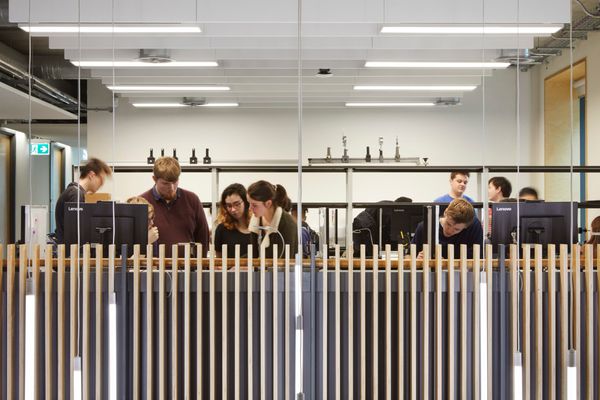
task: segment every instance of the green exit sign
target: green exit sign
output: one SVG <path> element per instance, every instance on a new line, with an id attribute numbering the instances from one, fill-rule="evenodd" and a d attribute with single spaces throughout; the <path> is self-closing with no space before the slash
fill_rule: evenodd
<path id="1" fill-rule="evenodd" d="M 33 155 L 49 155 L 50 153 L 50 144 L 48 143 L 32 143 L 31 145 L 31 149 L 30 154 Z"/>

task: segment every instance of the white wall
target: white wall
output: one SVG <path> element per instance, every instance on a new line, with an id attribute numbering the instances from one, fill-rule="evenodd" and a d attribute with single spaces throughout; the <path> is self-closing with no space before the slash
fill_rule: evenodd
<path id="1" fill-rule="evenodd" d="M 590 32 L 586 41 L 576 41 L 573 53 L 573 64 L 585 57 L 587 66 L 586 87 L 586 126 L 587 138 L 586 165 L 600 165 L 600 154 L 598 150 L 600 146 L 600 104 L 600 32 Z M 552 58 L 548 64 L 541 67 L 537 67 L 539 76 L 540 93 L 543 93 L 543 82 L 545 78 L 569 66 L 571 58 L 569 52 L 565 50 L 563 56 Z M 587 174 L 587 200 L 600 200 L 600 174 Z M 544 138 L 543 114 L 540 114 L 540 122 L 536 137 Z M 600 215 L 598 210 L 589 210 L 588 215 L 589 223 L 595 216 Z M 543 94 L 538 99 L 543 110 Z M 580 179 L 577 174 L 574 179 Z"/>
<path id="2" fill-rule="evenodd" d="M 379 136 L 383 136 L 385 156 L 393 156 L 395 136 L 399 136 L 401 156 L 429 157 L 432 165 L 513 165 L 519 162 L 523 165 L 540 162 L 531 132 L 537 131 L 537 90 L 531 73 L 520 73 L 521 140 L 520 157 L 517 157 L 516 70 L 494 71 L 494 76 L 485 80 L 485 122 L 483 116 L 482 87 L 466 96 L 459 107 L 423 109 L 306 109 L 303 121 L 303 150 L 305 165 L 309 157 L 324 157 L 329 145 L 335 158 L 342 154 L 341 136 L 348 135 L 349 155 L 363 158 L 367 144 L 373 155 L 377 154 Z M 111 162 L 145 162 L 150 147 L 154 148 L 156 157 L 161 147 L 169 154 L 174 146 L 181 161 L 188 159 L 192 148 L 196 148 L 198 157 L 202 157 L 205 147 L 210 148 L 213 161 L 248 159 L 264 160 L 297 158 L 297 110 L 242 109 L 228 110 L 194 109 L 135 109 L 122 98 L 115 116 L 116 129 L 113 141 L 112 114 L 105 112 L 90 112 L 88 118 L 88 154 Z M 355 174 L 354 201 L 373 201 L 406 195 L 417 201 L 428 201 L 447 191 L 448 174 Z M 308 174 L 304 175 L 303 201 L 345 201 L 345 180 L 342 174 Z M 149 174 L 121 174 L 104 188 L 120 201 L 149 188 L 152 182 Z M 286 185 L 292 197 L 296 197 L 296 174 L 226 174 L 221 177 L 221 189 L 235 180 L 247 185 L 256 179 L 266 179 Z M 180 185 L 197 192 L 203 200 L 211 199 L 209 174 L 183 174 Z M 88 96 L 89 107 L 110 105 L 110 96 L 103 86 L 90 81 Z M 533 178 L 522 174 L 517 184 L 515 176 L 509 176 L 516 187 L 530 184 Z M 480 199 L 475 183 L 477 177 L 473 177 L 467 194 Z"/>

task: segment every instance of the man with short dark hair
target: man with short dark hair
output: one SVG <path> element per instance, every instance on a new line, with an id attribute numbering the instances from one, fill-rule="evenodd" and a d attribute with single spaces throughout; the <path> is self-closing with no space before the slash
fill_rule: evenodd
<path id="1" fill-rule="evenodd" d="M 453 200 L 459 198 L 463 198 L 472 203 L 473 199 L 463 193 L 467 190 L 466 189 L 470 175 L 468 171 L 452 171 L 450 175 L 450 191 L 446 194 L 435 199 L 434 202 L 439 203 L 449 203 Z"/>
<path id="2" fill-rule="evenodd" d="M 205 214 L 200 200 L 196 194 L 178 187 L 181 168 L 177 160 L 172 157 L 161 157 L 154 164 L 153 173 L 154 187 L 140 195 L 148 201 L 154 208 L 154 224 L 160 233 L 158 244 L 166 244 L 166 257 L 172 256 L 172 244 L 181 244 L 194 242 L 202 244 L 204 254 L 208 251 L 209 239 L 209 230 Z"/>
<path id="3" fill-rule="evenodd" d="M 468 258 L 472 258 L 473 254 L 473 245 L 477 244 L 482 245 L 483 241 L 483 230 L 480 222 L 476 217 L 473 207 L 466 199 L 454 199 L 447 207 L 443 215 L 439 220 L 438 235 L 438 243 L 442 245 L 442 257 L 447 258 L 447 245 L 454 244 L 454 255 L 457 259 L 460 255 L 460 245 L 467 244 L 467 254 Z M 417 227 L 411 244 L 416 244 L 420 258 L 422 255 L 422 249 L 425 242 L 423 221 Z"/>
<path id="4" fill-rule="evenodd" d="M 488 185 L 488 197 L 489 201 L 494 202 L 499 202 L 506 198 L 510 197 L 512 190 L 512 186 L 509 180 L 501 176 L 489 178 Z"/>
<path id="5" fill-rule="evenodd" d="M 85 193 L 96 193 L 102 186 L 106 178 L 112 176 L 112 170 L 105 162 L 96 158 L 91 158 L 79 168 L 80 174 L 78 182 L 71 182 L 59 197 L 55 206 L 56 238 L 56 243 L 64 243 L 64 215 L 65 203 L 70 202 L 85 202 Z"/>
<path id="6" fill-rule="evenodd" d="M 539 200 L 538 194 L 537 190 L 532 187 L 525 187 L 520 190 L 519 195 L 519 200 L 530 201 L 534 201 Z"/>

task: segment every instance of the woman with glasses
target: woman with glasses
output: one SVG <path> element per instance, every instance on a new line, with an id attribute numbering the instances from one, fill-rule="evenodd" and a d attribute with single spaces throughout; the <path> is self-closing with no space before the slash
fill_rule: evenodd
<path id="1" fill-rule="evenodd" d="M 235 257 L 235 245 L 240 244 L 240 257 L 246 257 L 248 251 L 247 247 L 251 242 L 251 236 L 248 227 L 250 216 L 246 190 L 242 184 L 235 183 L 230 185 L 222 192 L 218 217 L 217 219 L 218 225 L 215 230 L 214 237 L 214 243 L 217 256 L 222 256 L 222 246 L 227 244 L 227 256 L 232 258 Z"/>
<path id="2" fill-rule="evenodd" d="M 291 206 L 291 202 L 284 187 L 280 185 L 274 185 L 268 182 L 262 180 L 249 185 L 247 198 L 250 206 L 250 210 L 253 214 L 249 224 L 249 229 L 252 235 L 253 244 L 260 250 L 265 250 L 265 257 L 273 257 L 273 245 L 277 243 L 278 249 L 278 257 L 282 257 L 285 253 L 285 245 L 290 245 L 290 255 L 296 254 L 298 245 L 297 234 L 297 226 L 293 218 L 289 213 Z"/>

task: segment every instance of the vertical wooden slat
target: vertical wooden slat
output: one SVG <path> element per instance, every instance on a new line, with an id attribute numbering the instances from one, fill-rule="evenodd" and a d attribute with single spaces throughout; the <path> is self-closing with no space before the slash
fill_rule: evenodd
<path id="1" fill-rule="evenodd" d="M 216 296 L 215 289 L 216 285 L 215 278 L 215 250 L 214 245 L 211 244 L 209 250 L 209 353 L 210 367 L 209 374 L 210 378 L 209 387 L 209 398 L 212 400 L 216 400 L 216 351 L 215 347 L 216 337 Z"/>
<path id="2" fill-rule="evenodd" d="M 240 376 L 242 368 L 239 368 L 240 364 L 240 291 L 241 287 L 240 276 L 240 245 L 236 243 L 235 248 L 234 285 L 234 399 L 239 400 L 240 396 Z"/>
<path id="3" fill-rule="evenodd" d="M 172 245 L 171 286 L 170 294 L 171 298 L 171 358 L 171 386 L 172 398 L 174 399 L 178 398 L 179 386 L 178 388 L 179 374 L 178 361 L 180 353 L 178 350 L 178 299 L 178 245 Z"/>
<path id="4" fill-rule="evenodd" d="M 351 245 L 350 248 L 347 252 L 348 266 L 348 399 L 353 400 L 354 396 L 354 279 L 353 250 Z"/>
<path id="5" fill-rule="evenodd" d="M 410 309 L 411 343 L 410 347 L 411 355 L 411 379 L 410 383 L 411 393 L 411 400 L 417 400 L 417 350 L 418 352 L 417 343 L 417 339 L 416 335 L 417 331 L 416 303 L 417 299 L 417 287 L 416 280 L 417 276 L 416 272 L 417 256 L 416 245 L 411 244 L 410 249 L 410 260 L 411 264 L 410 273 L 410 280 L 411 284 L 410 293 Z"/>
<path id="6" fill-rule="evenodd" d="M 133 250 L 133 291 L 132 295 L 133 299 L 133 319 L 132 323 L 133 327 L 133 351 L 132 370 L 133 379 L 132 383 L 133 397 L 136 400 L 140 398 L 140 244 L 135 244 Z"/>
<path id="7" fill-rule="evenodd" d="M 46 399 L 53 399 L 53 374 L 54 370 L 53 361 L 53 351 L 54 347 L 53 342 L 52 328 L 53 314 L 53 298 L 52 294 L 53 280 L 53 266 L 52 247 L 50 244 L 46 249 L 44 266 L 45 298 L 44 304 L 45 306 L 45 332 L 48 332 L 45 336 L 45 395 Z"/>
<path id="8" fill-rule="evenodd" d="M 518 343 L 520 326 L 519 321 L 520 321 L 519 306 L 519 289 L 518 282 L 519 272 L 518 249 L 517 245 L 513 244 L 510 247 L 510 267 L 511 275 L 510 273 L 511 285 L 511 313 L 512 317 L 511 330 L 511 354 L 513 355 L 519 351 L 519 341 Z"/>
<path id="9" fill-rule="evenodd" d="M 379 310 L 378 294 L 379 292 L 378 261 L 379 249 L 377 245 L 373 245 L 372 272 L 372 318 L 372 333 L 371 337 L 372 343 L 372 372 L 371 376 L 372 384 L 372 398 L 379 398 L 379 391 L 378 387 L 379 375 L 379 371 L 378 367 L 379 363 L 378 359 L 379 351 L 379 318 L 378 320 Z M 365 297 L 365 308 L 366 306 L 366 295 Z M 365 365 L 366 363 L 366 357 L 365 359 Z"/>
<path id="10" fill-rule="evenodd" d="M 186 244 L 184 248 L 184 391 L 183 395 L 185 399 L 191 398 L 191 329 L 191 248 L 190 244 Z"/>
<path id="11" fill-rule="evenodd" d="M 398 288 L 398 399 L 404 399 L 404 333 L 406 325 L 404 315 L 404 245 L 398 245 L 398 263 L 397 268 L 398 274 L 397 278 Z"/>
<path id="12" fill-rule="evenodd" d="M 597 307 L 599 311 L 600 309 L 600 245 L 597 245 L 595 251 L 596 249 L 596 264 L 597 290 L 599 293 L 597 297 Z M 599 331 L 600 329 L 600 314 L 597 319 L 597 322 L 599 326 Z M 598 377 L 600 381 L 600 368 L 598 368 L 597 372 L 599 376 Z"/>
<path id="13" fill-rule="evenodd" d="M 422 381 L 423 399 L 429 399 L 430 388 L 429 369 L 429 309 L 429 299 L 430 277 L 430 250 L 429 245 L 425 244 L 423 247 L 424 258 L 423 256 L 423 284 L 422 288 L 423 310 L 422 318 L 423 352 L 423 377 Z"/>
<path id="14" fill-rule="evenodd" d="M 15 329 L 16 315 L 14 296 L 16 251 L 15 246 L 12 244 L 7 246 L 7 325 L 7 354 L 6 358 L 7 376 L 7 396 L 11 397 L 14 393 L 14 373 L 15 343 Z"/>
<path id="15" fill-rule="evenodd" d="M 548 331 L 548 345 L 549 349 L 548 354 L 548 380 L 549 386 L 548 388 L 549 400 L 556 400 L 556 344 L 556 286 L 555 277 L 556 261 L 555 244 L 549 244 L 548 247 Z"/>
<path id="16" fill-rule="evenodd" d="M 69 386 L 70 399 L 74 399 L 74 360 L 77 355 L 79 355 L 79 334 L 78 327 L 79 313 L 78 309 L 79 283 L 79 269 L 78 248 L 76 244 L 70 246 L 70 337 L 70 357 L 69 364 L 70 388 Z"/>
<path id="17" fill-rule="evenodd" d="M 83 276 L 82 317 L 81 326 L 83 327 L 82 331 L 83 337 L 82 360 L 82 371 L 83 381 L 82 385 L 83 397 L 85 399 L 89 398 L 90 388 L 90 360 L 91 356 L 90 347 L 90 334 L 89 330 L 90 308 L 90 269 L 91 265 L 90 252 L 90 245 L 85 243 L 83 250 Z"/>
<path id="18" fill-rule="evenodd" d="M 57 392 L 58 398 L 67 398 L 65 383 L 65 372 L 66 366 L 65 353 L 65 340 L 66 336 L 65 327 L 65 258 L 65 249 L 64 245 L 59 245 L 57 251 L 57 337 L 57 362 L 58 368 L 57 381 Z M 52 254 L 52 245 L 47 246 L 46 253 Z"/>
<path id="19" fill-rule="evenodd" d="M 544 335 L 543 328 L 543 265 L 542 263 L 543 257 L 541 244 L 535 244 L 535 270 L 534 274 L 535 300 L 535 321 L 536 343 L 536 398 L 539 400 L 543 399 L 543 354 L 544 350 L 543 345 L 543 339 Z"/>
<path id="20" fill-rule="evenodd" d="M 103 370 L 102 366 L 103 346 L 103 323 L 102 318 L 103 314 L 102 309 L 103 263 L 103 245 L 96 245 L 95 282 L 95 329 L 95 373 L 95 399 L 101 399 L 103 395 L 102 392 L 103 381 L 102 374 Z"/>
<path id="21" fill-rule="evenodd" d="M 480 271 L 481 267 L 480 252 L 480 245 L 474 245 L 473 248 L 473 323 L 473 358 L 472 362 L 473 368 L 473 399 L 479 399 L 480 397 L 481 365 L 480 364 L 480 323 L 481 325 L 479 310 L 481 305 L 480 300 Z"/>
<path id="22" fill-rule="evenodd" d="M 284 372 L 285 376 L 284 381 L 285 386 L 284 389 L 284 399 L 288 400 L 291 385 L 290 380 L 291 380 L 290 367 L 291 362 L 290 351 L 290 329 L 289 316 L 292 312 L 290 306 L 290 293 L 291 289 L 290 274 L 290 246 L 285 244 L 285 261 L 284 280 L 285 284 L 284 301 L 284 322 L 285 320 L 284 327 L 284 361 L 285 359 L 284 368 Z"/>
<path id="23" fill-rule="evenodd" d="M 25 338 L 25 310 L 26 282 L 27 271 L 28 255 L 27 245 L 19 245 L 19 283 L 18 288 L 19 310 L 19 325 L 18 329 L 19 333 L 19 338 Z M 18 372 L 19 370 L 18 381 L 19 398 L 24 398 L 24 386 L 25 364 L 25 340 L 19 340 L 19 351 L 18 355 L 19 365 Z M 37 306 L 36 308 L 36 321 L 37 319 Z M 39 251 L 38 245 L 36 248 Z M 36 300 L 38 297 L 36 293 Z"/>
<path id="24" fill-rule="evenodd" d="M 3 282 L 4 262 L 4 247 L 2 243 L 0 243 L 0 288 Z M 0 332 L 4 332 L 4 319 L 0 317 Z M 4 355 L 3 350 L 1 345 L 0 347 L 0 360 L 4 360 Z M 0 310 L 3 310 L 3 297 L 4 296 L 0 295 Z M 4 372 L 2 368 L 2 364 L 0 361 L 0 376 L 4 376 Z"/>
<path id="25" fill-rule="evenodd" d="M 203 249 L 201 244 L 196 245 L 197 268 L 196 273 L 197 273 L 196 280 L 197 285 L 196 292 L 196 399 L 202 399 L 203 381 L 203 366 L 202 361 L 204 357 L 202 349 L 203 337 L 203 268 L 202 264 L 203 260 Z"/>
<path id="26" fill-rule="evenodd" d="M 436 361 L 435 365 L 436 369 L 435 378 L 436 378 L 435 389 L 435 398 L 439 400 L 442 399 L 443 366 L 442 363 L 442 287 L 441 280 L 442 282 L 442 267 L 443 263 L 442 250 L 442 246 L 438 244 L 436 247 L 435 274 L 436 280 L 435 299 L 436 311 L 435 315 L 436 325 L 436 333 L 435 337 L 436 343 Z"/>
<path id="27" fill-rule="evenodd" d="M 33 251 L 33 261 L 32 265 L 33 273 L 33 285 L 34 297 L 36 300 L 42 297 L 42 288 L 40 276 L 41 263 L 40 254 L 40 246 L 35 244 Z M 34 351 L 34 364 L 35 368 L 38 368 L 42 355 L 40 341 L 36 338 L 33 351 Z M 39 378 L 36 373 L 35 381 L 34 398 L 42 398 L 41 387 L 38 387 Z M 41 319 L 41 311 L 37 304 L 35 306 L 35 320 L 38 321 Z M 39 332 L 39 326 L 36 330 Z M 24 394 L 22 391 L 21 398 Z"/>
<path id="28" fill-rule="evenodd" d="M 165 288 L 166 262 L 165 257 L 166 249 L 164 243 L 159 246 L 159 302 L 158 306 L 159 310 L 158 319 L 159 330 L 158 335 L 159 344 L 158 361 L 158 375 L 159 379 L 158 386 L 158 398 L 161 400 L 166 397 L 166 321 L 166 297 Z"/>
<path id="29" fill-rule="evenodd" d="M 593 323 L 594 319 L 594 309 L 593 298 L 594 294 L 593 289 L 593 249 L 591 244 L 585 244 L 585 271 L 586 283 L 585 287 L 586 291 L 586 348 L 587 355 L 586 360 L 586 370 L 587 376 L 586 383 L 587 399 L 592 400 L 594 396 L 594 386 L 593 382 L 594 370 L 594 327 Z"/>
<path id="30" fill-rule="evenodd" d="M 328 363 L 328 328 L 328 267 L 328 258 L 327 252 L 324 252 L 322 256 L 323 267 L 322 272 L 322 325 L 322 341 L 323 345 L 322 350 L 322 399 L 328 399 L 328 370 L 329 372 Z"/>
<path id="31" fill-rule="evenodd" d="M 486 284 L 487 292 L 486 290 L 487 319 L 486 323 L 487 329 L 487 365 L 485 366 L 487 375 L 487 399 L 493 399 L 493 378 L 494 374 L 493 367 L 493 345 L 495 338 L 493 334 L 493 275 L 492 270 L 493 252 L 493 248 L 491 244 L 487 244 L 486 247 Z"/>
<path id="32" fill-rule="evenodd" d="M 253 377 L 254 365 L 253 350 L 254 346 L 253 341 L 253 329 L 254 331 L 253 322 L 254 318 L 253 313 L 253 297 L 254 285 L 253 278 L 254 274 L 253 259 L 253 248 L 249 244 L 248 248 L 247 263 L 247 340 L 247 381 L 248 389 L 247 396 L 249 400 L 253 399 L 254 390 L 253 385 Z"/>
<path id="33" fill-rule="evenodd" d="M 579 245 L 574 244 L 571 251 L 573 267 L 573 318 L 573 347 L 576 351 L 577 383 L 578 390 L 577 391 L 578 398 L 581 398 L 582 392 L 581 378 L 583 354 L 581 350 L 581 266 L 580 249 Z"/>
<path id="34" fill-rule="evenodd" d="M 463 244 L 460 247 L 460 308 L 461 312 L 460 331 L 460 344 L 461 352 L 460 356 L 461 360 L 460 362 L 461 378 L 461 400 L 467 400 L 467 319 L 467 292 L 468 288 L 467 281 L 468 276 L 467 273 L 467 246 Z"/>
<path id="35" fill-rule="evenodd" d="M 361 245 L 360 252 L 360 400 L 366 400 L 366 366 L 366 254 L 366 249 L 364 245 Z"/>
<path id="36" fill-rule="evenodd" d="M 569 296 L 568 267 L 568 246 L 565 244 L 560 244 L 560 310 L 561 332 L 560 355 L 561 359 L 560 364 L 561 394 L 559 397 L 562 399 L 566 399 L 568 395 L 567 387 L 568 385 L 567 375 L 568 361 L 569 337 L 569 314 L 568 310 L 569 304 Z"/>
<path id="37" fill-rule="evenodd" d="M 221 377 L 221 395 L 223 399 L 228 399 L 228 393 L 229 389 L 228 384 L 228 336 L 227 326 L 228 322 L 228 304 L 227 300 L 228 288 L 227 276 L 228 254 L 227 245 L 223 245 L 222 248 L 221 281 L 221 350 L 222 354 L 221 358 L 222 362 L 221 369 L 222 372 Z"/>
<path id="38" fill-rule="evenodd" d="M 272 286 L 273 318 L 272 316 L 273 326 L 272 331 L 273 335 L 272 354 L 272 363 L 273 367 L 272 382 L 273 398 L 279 398 L 279 377 L 278 354 L 279 332 L 278 326 L 279 322 L 278 313 L 278 257 L 279 252 L 277 244 L 273 244 L 273 266 L 272 279 L 273 281 Z"/>
<path id="39" fill-rule="evenodd" d="M 265 328 L 266 320 L 266 257 L 264 248 L 261 248 L 260 253 L 260 300 L 259 304 L 260 312 L 260 323 L 259 321 L 260 331 L 259 335 L 260 343 L 260 398 L 262 399 L 266 398 L 266 370 L 267 366 L 266 355 L 266 326 Z"/>
<path id="40" fill-rule="evenodd" d="M 530 305 L 531 289 L 530 267 L 531 259 L 530 255 L 531 251 L 529 244 L 524 244 L 523 247 L 524 251 L 523 282 L 523 294 L 522 298 L 523 308 L 523 333 L 522 337 L 523 359 L 524 383 L 524 399 L 529 400 L 531 397 L 531 347 L 530 345 L 531 319 Z"/>
<path id="41" fill-rule="evenodd" d="M 153 251 L 153 245 L 148 244 L 146 250 L 146 333 L 147 340 L 146 351 L 146 395 L 149 400 L 153 398 L 154 391 L 153 386 L 154 379 L 153 375 L 154 357 L 153 351 L 154 339 L 153 316 L 153 262 L 154 258 Z"/>
<path id="42" fill-rule="evenodd" d="M 335 336 L 335 363 L 334 367 L 335 375 L 335 400 L 341 400 L 341 331 L 341 284 L 340 280 L 341 278 L 340 247 L 338 243 L 335 246 Z M 323 254 L 327 254 L 327 245 L 324 243 L 323 250 Z"/>
<path id="43" fill-rule="evenodd" d="M 455 300 L 454 296 L 455 292 L 454 273 L 454 245 L 448 245 L 448 257 L 447 280 L 447 304 L 448 308 L 447 325 L 447 386 L 446 390 L 447 394 L 447 399 L 451 400 L 454 399 L 455 393 L 455 370 L 454 372 L 455 365 L 454 356 L 455 334 L 454 330 L 455 328 L 455 312 L 454 308 Z"/>
<path id="44" fill-rule="evenodd" d="M 385 396 L 386 400 L 391 400 L 392 383 L 391 366 L 392 365 L 391 360 L 391 320 L 392 314 L 391 303 L 391 247 L 388 243 L 385 248 L 385 330 Z M 373 293 L 376 295 L 377 291 Z"/>

